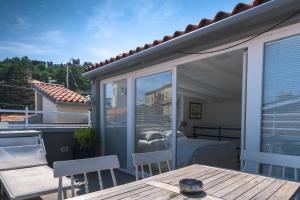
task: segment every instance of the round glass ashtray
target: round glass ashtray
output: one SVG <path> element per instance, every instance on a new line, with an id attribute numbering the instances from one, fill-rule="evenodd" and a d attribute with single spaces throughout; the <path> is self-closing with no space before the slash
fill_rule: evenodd
<path id="1" fill-rule="evenodd" d="M 181 193 L 186 194 L 198 194 L 202 192 L 203 192 L 203 185 L 202 181 L 194 179 L 183 179 L 179 181 L 179 189 Z"/>

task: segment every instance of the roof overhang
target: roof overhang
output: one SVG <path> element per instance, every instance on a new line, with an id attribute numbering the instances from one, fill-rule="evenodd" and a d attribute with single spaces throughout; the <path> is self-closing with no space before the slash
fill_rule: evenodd
<path id="1" fill-rule="evenodd" d="M 91 79 L 99 79 L 113 76 L 158 64 L 164 62 L 185 56 L 184 54 L 178 53 L 175 51 L 190 51 L 197 52 L 242 39 L 261 32 L 273 24 L 277 23 L 285 17 L 300 9 L 300 4 L 299 0 L 273 0 L 261 5 L 225 19 L 189 33 L 153 47 L 103 66 L 88 72 L 83 73 L 83 77 Z M 295 23 L 300 21 L 300 17 L 298 16 L 284 24 L 284 26 Z"/>

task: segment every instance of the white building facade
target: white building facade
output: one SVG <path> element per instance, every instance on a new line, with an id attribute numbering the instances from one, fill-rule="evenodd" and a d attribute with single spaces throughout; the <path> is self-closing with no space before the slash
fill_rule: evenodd
<path id="1" fill-rule="evenodd" d="M 119 156 L 122 168 L 129 171 L 133 169 L 131 158 L 131 153 L 170 149 L 173 153 L 173 168 L 179 167 L 181 162 L 188 155 L 192 154 L 193 162 L 201 157 L 199 150 L 201 141 L 198 137 L 192 140 L 191 136 L 200 132 L 204 135 L 216 133 L 202 133 L 204 129 L 223 131 L 224 137 L 238 146 L 238 151 L 243 150 L 251 152 L 267 152 L 276 155 L 300 156 L 300 111 L 296 101 L 300 95 L 300 28 L 299 1 L 293 0 L 289 1 L 273 0 L 234 15 L 166 42 L 84 73 L 84 76 L 93 80 L 93 97 L 95 102 L 93 113 L 94 124 L 100 134 L 104 155 L 115 154 Z M 171 105 L 170 114 L 166 114 L 163 104 L 150 103 L 154 92 L 168 85 L 169 96 L 167 103 Z M 118 88 L 117 84 L 124 89 L 122 101 L 115 101 L 113 109 L 106 107 L 105 99 L 113 99 L 113 88 Z M 202 108 L 200 118 L 192 116 L 188 106 L 192 103 L 201 104 Z M 251 172 L 263 171 L 266 166 L 254 163 L 246 169 Z M 188 126 L 185 131 L 181 129 L 180 125 L 182 121 L 187 122 Z M 274 174 L 285 173 L 279 168 L 274 170 Z M 218 143 L 226 149 L 233 147 L 223 143 Z M 184 132 L 183 140 L 176 131 Z M 204 138 L 204 146 L 209 142 Z M 197 147 L 191 152 L 193 145 Z M 243 163 L 237 165 L 242 168 Z M 160 98 L 165 98 L 163 93 Z M 296 171 L 291 173 L 300 173 Z"/>

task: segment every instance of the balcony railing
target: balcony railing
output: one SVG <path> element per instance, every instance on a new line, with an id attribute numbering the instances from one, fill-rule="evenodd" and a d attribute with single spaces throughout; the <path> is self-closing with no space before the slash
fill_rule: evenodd
<path id="1" fill-rule="evenodd" d="M 24 110 L 0 109 L 0 129 L 15 128 L 29 128 L 46 127 L 44 128 L 51 127 L 68 127 L 72 128 L 77 127 L 91 127 L 91 112 L 89 111 L 84 112 L 74 111 L 49 111 L 29 110 L 27 106 Z"/>

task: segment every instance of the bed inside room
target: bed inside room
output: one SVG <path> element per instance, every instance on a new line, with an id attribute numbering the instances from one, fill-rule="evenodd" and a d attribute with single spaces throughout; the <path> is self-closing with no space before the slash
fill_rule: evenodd
<path id="1" fill-rule="evenodd" d="M 176 140 L 176 164 L 177 168 L 196 163 L 239 170 L 239 161 L 241 134 L 242 90 L 243 64 L 244 50 L 235 51 L 187 63 L 177 66 L 177 86 L 172 85 L 172 72 L 168 71 L 147 76 L 136 79 L 135 112 L 135 152 L 139 153 L 164 150 L 174 148 L 172 145 L 172 103 L 176 100 L 177 109 L 176 118 L 176 125 L 177 129 Z M 177 98 L 174 100 L 172 92 L 175 86 L 177 89 Z"/>
<path id="2" fill-rule="evenodd" d="M 178 66 L 177 85 L 177 125 L 178 129 L 177 138 L 177 167 L 181 167 L 196 163 L 226 168 L 239 170 L 240 164 L 239 156 L 240 152 L 242 95 L 243 53 L 242 49 L 195 61 Z"/>

